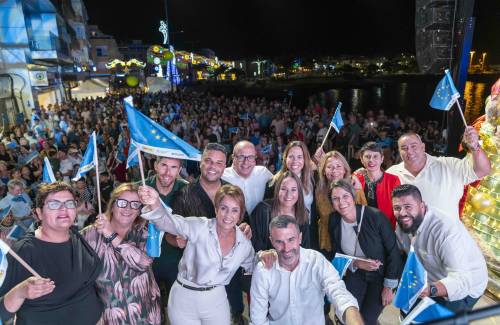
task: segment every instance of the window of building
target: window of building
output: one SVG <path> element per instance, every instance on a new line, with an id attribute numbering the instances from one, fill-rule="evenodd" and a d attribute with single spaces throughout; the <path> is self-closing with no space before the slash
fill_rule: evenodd
<path id="1" fill-rule="evenodd" d="M 105 46 L 97 46 L 96 49 L 96 53 L 97 57 L 104 57 L 108 56 L 108 54 L 107 47 Z"/>

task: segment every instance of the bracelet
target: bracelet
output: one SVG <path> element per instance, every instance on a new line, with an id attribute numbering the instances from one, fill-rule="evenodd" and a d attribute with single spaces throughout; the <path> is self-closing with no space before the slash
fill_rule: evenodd
<path id="1" fill-rule="evenodd" d="M 109 237 L 105 236 L 104 237 L 104 241 L 106 244 L 110 244 L 118 235 L 115 231 L 114 233 L 112 233 Z"/>

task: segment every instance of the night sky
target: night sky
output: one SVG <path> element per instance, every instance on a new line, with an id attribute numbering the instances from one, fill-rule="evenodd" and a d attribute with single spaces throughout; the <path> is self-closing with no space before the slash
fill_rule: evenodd
<path id="1" fill-rule="evenodd" d="M 322 0 L 252 0 L 248 1 L 230 0 L 168 0 L 168 10 L 171 38 L 177 49 L 193 49 L 212 48 L 219 57 L 228 59 L 264 57 L 277 59 L 298 56 L 316 56 L 349 54 L 354 55 L 392 55 L 403 52 L 415 53 L 415 0 L 352 0 L 346 1 Z M 89 14 L 89 22 L 98 25 L 103 32 L 112 35 L 119 41 L 140 39 L 147 43 L 162 43 L 162 35 L 158 31 L 159 21 L 165 18 L 164 0 L 151 0 L 133 1 L 134 5 L 125 5 L 123 0 L 84 0 Z M 500 0 L 476 0 L 475 15 L 477 19 L 473 48 L 479 52 L 488 51 L 489 62 L 500 62 L 500 39 L 497 34 L 500 29 Z"/>

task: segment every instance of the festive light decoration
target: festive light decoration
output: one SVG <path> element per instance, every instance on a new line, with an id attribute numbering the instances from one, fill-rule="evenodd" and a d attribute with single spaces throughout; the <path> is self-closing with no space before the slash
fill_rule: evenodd
<path id="1" fill-rule="evenodd" d="M 127 76 L 125 80 L 126 84 L 130 87 L 137 87 L 139 84 L 139 80 L 136 76 L 130 75 L 128 76 Z"/>
<path id="2" fill-rule="evenodd" d="M 500 300 L 500 151 L 500 128 L 499 124 L 500 116 L 500 96 L 494 96 L 494 86 L 491 94 L 486 101 L 486 110 L 485 120 L 482 124 L 479 132 L 482 143 L 482 147 L 489 158 L 491 163 L 492 169 L 490 174 L 481 180 L 477 187 L 470 187 L 468 193 L 466 202 L 463 213 L 463 220 L 477 240 L 485 256 L 488 265 L 489 273 L 489 279 L 488 290 Z"/>
<path id="3" fill-rule="evenodd" d="M 132 59 L 126 62 L 118 59 L 115 59 L 105 64 L 106 68 L 111 70 L 112 69 L 118 68 L 133 67 L 143 68 L 147 65 L 146 64 L 137 59 Z"/>

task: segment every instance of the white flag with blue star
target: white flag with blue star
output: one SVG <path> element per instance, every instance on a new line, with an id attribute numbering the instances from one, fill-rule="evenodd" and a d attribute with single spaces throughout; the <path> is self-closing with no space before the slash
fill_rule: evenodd
<path id="1" fill-rule="evenodd" d="M 449 71 L 447 68 L 445 71 L 445 75 L 441 81 L 438 84 L 433 95 L 429 104 L 433 109 L 448 111 L 456 102 L 460 96 L 459 92 L 456 89 Z"/>

